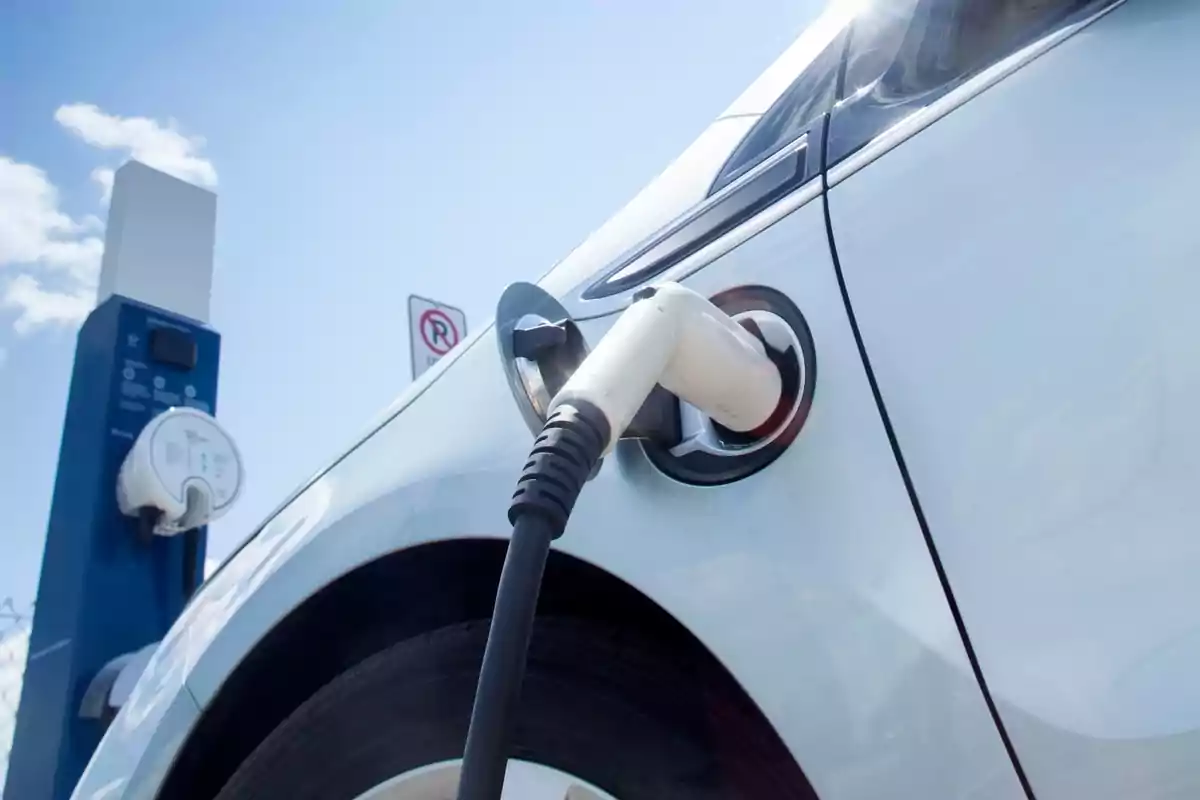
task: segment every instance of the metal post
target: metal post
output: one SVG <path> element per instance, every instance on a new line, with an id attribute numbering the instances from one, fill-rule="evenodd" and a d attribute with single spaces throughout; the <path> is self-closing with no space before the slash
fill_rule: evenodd
<path id="1" fill-rule="evenodd" d="M 184 537 L 139 539 L 137 520 L 119 514 L 115 485 L 120 465 L 137 435 L 153 416 L 172 406 L 188 405 L 214 413 L 221 337 L 207 326 L 215 229 L 215 195 L 132 161 L 116 172 L 100 281 L 99 303 L 79 332 L 29 651 L 4 797 L 8 800 L 67 799 L 103 733 L 106 720 L 80 716 L 81 704 L 91 679 L 112 659 L 161 639 L 184 606 Z M 201 533 L 195 568 L 202 571 L 205 536 Z"/>

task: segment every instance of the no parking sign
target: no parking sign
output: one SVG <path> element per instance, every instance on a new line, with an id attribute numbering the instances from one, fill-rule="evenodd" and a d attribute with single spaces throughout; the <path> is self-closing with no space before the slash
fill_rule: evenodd
<path id="1" fill-rule="evenodd" d="M 425 298 L 410 294 L 409 301 L 410 340 L 413 380 L 418 377 L 466 337 L 466 316 L 462 310 Z"/>

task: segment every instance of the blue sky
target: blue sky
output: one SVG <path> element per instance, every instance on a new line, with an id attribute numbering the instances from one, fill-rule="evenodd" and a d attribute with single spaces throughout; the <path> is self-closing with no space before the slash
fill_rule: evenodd
<path id="1" fill-rule="evenodd" d="M 242 445 L 249 481 L 241 504 L 214 527 L 209 551 L 221 557 L 256 526 L 284 495 L 346 446 L 366 421 L 410 382 L 405 300 L 413 292 L 463 307 L 473 328 L 485 323 L 507 282 L 537 278 L 660 171 L 790 43 L 812 16 L 810 4 L 781 0 L 600 0 L 431 3 L 277 1 L 177 4 L 135 0 L 108 3 L 10 2 L 0 14 L 0 218 L 0 597 L 33 600 L 78 318 L 85 309 L 104 217 L 103 175 L 132 155 L 216 190 L 219 200 L 212 324 L 224 335 L 219 416 Z"/>

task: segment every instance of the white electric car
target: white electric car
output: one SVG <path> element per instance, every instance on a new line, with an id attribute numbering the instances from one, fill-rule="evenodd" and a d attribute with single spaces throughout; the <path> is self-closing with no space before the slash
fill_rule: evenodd
<path id="1" fill-rule="evenodd" d="M 399 398 L 367 435 L 291 497 L 203 587 L 157 651 L 77 786 L 76 800 L 240 800 L 244 798 L 426 800 L 451 797 L 508 529 L 505 513 L 544 404 L 582 347 L 595 344 L 641 288 L 670 280 L 705 294 L 733 315 L 761 311 L 787 323 L 775 349 L 792 402 L 771 430 L 737 436 L 659 394 L 657 414 L 612 453 L 587 486 L 546 568 L 507 797 L 651 799 L 712 798 L 1145 800 L 1200 797 L 1200 221 L 1200 0 L 880 0 L 835 4 L 659 178 L 540 281 L 507 292 L 494 324 L 457 348 Z M 534 343 L 530 320 L 570 334 Z"/>

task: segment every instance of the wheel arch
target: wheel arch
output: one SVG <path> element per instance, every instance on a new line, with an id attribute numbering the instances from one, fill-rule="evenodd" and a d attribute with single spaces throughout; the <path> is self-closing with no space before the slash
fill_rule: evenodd
<path id="1" fill-rule="evenodd" d="M 448 539 L 396 551 L 346 573 L 309 596 L 271 629 L 228 676 L 203 712 L 175 760 L 157 796 L 174 800 L 211 800 L 246 757 L 280 723 L 316 691 L 346 669 L 398 641 L 461 622 L 489 617 L 505 553 L 505 539 Z M 538 607 L 541 614 L 603 622 L 667 645 L 685 657 L 709 662 L 756 711 L 765 736 L 788 758 L 792 757 L 768 721 L 734 678 L 698 638 L 652 599 L 610 572 L 570 555 L 552 550 Z M 287 680 L 272 679 L 286 669 Z"/>

